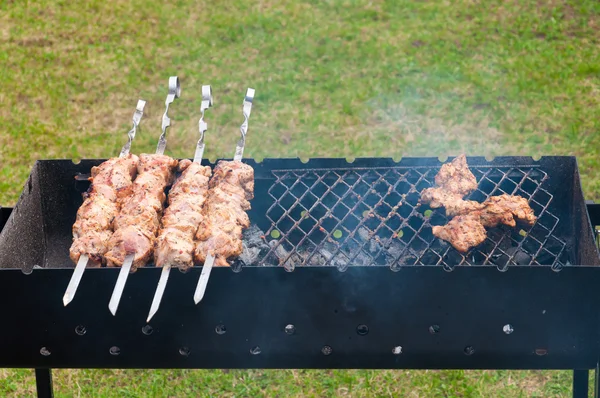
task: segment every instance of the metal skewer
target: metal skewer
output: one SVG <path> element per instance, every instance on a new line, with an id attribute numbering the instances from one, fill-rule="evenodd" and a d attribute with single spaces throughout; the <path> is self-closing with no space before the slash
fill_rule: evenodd
<path id="1" fill-rule="evenodd" d="M 243 103 L 242 112 L 244 117 L 244 121 L 240 127 L 241 136 L 236 146 L 235 154 L 233 160 L 236 161 L 242 161 L 246 136 L 248 129 L 248 123 L 251 112 L 252 105 L 255 93 L 255 89 L 251 88 L 248 88 Z M 196 305 L 202 300 L 204 296 L 211 271 L 214 265 L 215 257 L 213 253 L 208 253 L 205 261 L 202 270 L 194 295 L 194 301 Z"/>
<path id="2" fill-rule="evenodd" d="M 180 97 L 181 91 L 179 80 L 177 76 L 172 76 L 169 78 L 168 89 L 168 94 L 165 103 L 166 108 L 162 120 L 162 133 L 159 140 L 155 154 L 163 154 L 166 147 L 166 135 L 167 129 L 170 125 L 170 119 L 168 116 L 169 105 L 174 102 L 175 99 Z M 135 257 L 135 253 L 131 253 L 126 256 L 118 276 L 109 304 L 109 309 L 113 316 L 116 314 L 123 291 Z"/>
<path id="3" fill-rule="evenodd" d="M 63 297 L 63 303 L 65 307 L 73 300 L 90 257 L 86 254 L 81 254 L 73 274 Z M 146 100 L 139 99 L 136 106 L 136 109 L 133 115 L 133 124 L 132 128 L 128 133 L 128 142 L 123 146 L 119 155 L 119 158 L 123 158 L 129 155 L 132 142 L 135 137 L 138 128 L 142 118 L 144 109 L 146 104 Z"/>
<path id="4" fill-rule="evenodd" d="M 212 106 L 213 100 L 211 86 L 205 84 L 202 88 L 202 100 L 200 108 L 201 116 L 199 122 L 199 127 L 200 137 L 197 143 L 195 153 L 194 159 L 193 161 L 197 163 L 201 163 L 205 146 L 204 141 L 205 132 L 206 132 L 208 128 L 207 124 L 204 120 L 205 110 Z M 165 265 L 162 269 L 160 277 L 146 322 L 149 323 L 158 310 L 167 284 L 171 268 L 171 265 Z"/>

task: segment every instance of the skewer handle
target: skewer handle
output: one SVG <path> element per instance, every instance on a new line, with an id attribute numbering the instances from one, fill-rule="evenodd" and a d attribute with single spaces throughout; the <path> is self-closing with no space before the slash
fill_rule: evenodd
<path id="1" fill-rule="evenodd" d="M 122 158 L 128 156 L 129 154 L 132 142 L 135 137 L 138 128 L 141 121 L 146 103 L 146 100 L 139 99 L 136 106 L 136 109 L 133 115 L 133 125 L 132 129 L 128 133 L 128 141 L 123 147 L 118 157 Z"/>
<path id="2" fill-rule="evenodd" d="M 200 138 L 197 144 L 194 158 L 194 162 L 200 163 L 203 157 L 203 153 L 205 148 L 204 139 L 205 133 L 208 128 L 207 124 L 204 120 L 204 116 L 206 109 L 210 108 L 213 104 L 212 90 L 210 85 L 202 85 L 202 100 L 200 109 L 201 113 L 201 117 L 199 121 L 199 126 Z"/>
<path id="3" fill-rule="evenodd" d="M 166 134 L 167 128 L 171 125 L 171 121 L 168 115 L 169 105 L 174 102 L 175 99 L 180 97 L 181 89 L 179 80 L 177 76 L 172 76 L 169 78 L 168 89 L 168 94 L 164 104 L 166 108 L 162 120 L 162 133 L 159 139 L 156 152 L 158 154 L 164 154 L 166 147 Z"/>
<path id="4" fill-rule="evenodd" d="M 250 116 L 255 93 L 255 89 L 251 88 L 248 88 L 243 102 L 243 106 L 242 113 L 243 111 L 244 121 L 240 128 L 241 137 L 237 144 L 235 153 L 234 158 L 235 161 L 241 161 L 243 157 L 243 153 L 245 144 L 245 140 L 248 129 L 248 121 Z"/>

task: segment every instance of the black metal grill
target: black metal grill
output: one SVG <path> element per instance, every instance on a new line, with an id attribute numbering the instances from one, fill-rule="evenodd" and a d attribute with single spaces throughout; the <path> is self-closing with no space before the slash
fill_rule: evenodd
<path id="1" fill-rule="evenodd" d="M 245 268 L 214 267 L 204 299 L 197 307 L 191 299 L 202 267 L 195 267 L 186 274 L 172 271 L 160 311 L 152 320 L 150 334 L 146 327 L 146 312 L 162 269 L 144 266 L 128 279 L 117 317 L 108 312 L 107 305 L 120 269 L 96 268 L 85 271 L 75 300 L 64 308 L 61 298 L 74 270 L 68 255 L 76 213 L 89 182 L 73 179 L 80 173 L 85 174 L 102 160 L 53 160 L 37 162 L 12 213 L 0 211 L 0 301 L 12 304 L 3 307 L 4 328 L 0 328 L 0 367 L 197 368 L 557 368 L 584 369 L 597 366 L 600 349 L 598 308 L 599 256 L 581 188 L 575 158 L 545 157 L 537 161 L 523 157 L 469 158 L 468 162 L 481 188 L 468 198 L 481 201 L 490 195 L 505 193 L 526 196 L 539 219 L 531 229 L 501 228 L 490 229 L 488 241 L 464 256 L 431 235 L 431 225 L 445 224 L 444 211 L 418 205 L 421 190 L 432 185 L 441 164 L 436 158 L 372 159 L 313 159 L 306 163 L 296 159 L 245 160 L 255 169 L 255 194 L 249 214 L 251 226 L 246 232 Z M 514 327 L 514 333 L 506 334 L 504 326 Z"/>
<path id="2" fill-rule="evenodd" d="M 465 199 L 482 201 L 490 196 L 504 194 L 518 195 L 527 198 L 538 219 L 535 225 L 524 229 L 504 227 L 490 229 L 485 242 L 465 255 L 461 254 L 445 242 L 432 236 L 431 226 L 446 224 L 448 220 L 443 209 L 434 209 L 418 203 L 421 191 L 432 186 L 440 167 L 402 167 L 272 170 L 275 181 L 267 191 L 273 202 L 265 215 L 271 224 L 266 236 L 271 248 L 263 260 L 262 265 L 281 265 L 291 272 L 296 266 L 329 265 L 344 270 L 351 265 L 387 266 L 395 270 L 407 265 L 441 265 L 450 270 L 457 265 L 495 265 L 502 271 L 510 265 L 546 265 L 558 269 L 571 263 L 566 242 L 553 234 L 560 219 L 548 210 L 554 196 L 544 187 L 549 175 L 537 166 L 526 165 L 518 167 L 503 167 L 479 166 L 471 168 L 479 183 L 479 188 Z"/>

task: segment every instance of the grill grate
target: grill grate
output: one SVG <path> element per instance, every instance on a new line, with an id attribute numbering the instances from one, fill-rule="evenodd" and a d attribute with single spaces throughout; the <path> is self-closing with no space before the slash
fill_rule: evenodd
<path id="1" fill-rule="evenodd" d="M 548 174 L 536 166 L 514 167 L 490 167 L 471 167 L 479 183 L 478 189 L 470 194 L 466 199 L 482 201 L 492 195 L 513 194 L 527 198 L 538 219 L 535 225 L 526 229 L 503 227 L 489 229 L 486 241 L 463 256 L 446 242 L 432 236 L 431 226 L 448 223 L 444 209 L 431 209 L 426 205 L 419 205 L 420 191 L 433 185 L 439 167 L 414 167 L 278 170 L 272 171 L 276 180 L 268 192 L 273 201 L 267 212 L 267 217 L 271 225 L 265 236 L 269 244 L 269 251 L 262 260 L 261 265 L 280 265 L 290 272 L 297 266 L 323 265 L 336 266 L 342 271 L 351 265 L 388 266 L 395 270 L 407 265 L 440 265 L 449 270 L 458 265 L 494 265 L 503 271 L 510 265 L 549 265 L 557 269 L 569 263 L 565 242 L 553 234 L 560 219 L 547 210 L 554 197 L 544 187 Z"/>

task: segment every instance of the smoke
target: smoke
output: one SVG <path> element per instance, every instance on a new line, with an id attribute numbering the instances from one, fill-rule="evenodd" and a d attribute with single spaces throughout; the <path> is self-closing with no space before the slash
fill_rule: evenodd
<path id="1" fill-rule="evenodd" d="M 495 156 L 511 150 L 504 146 L 505 136 L 493 123 L 495 109 L 492 103 L 473 101 L 472 95 L 468 97 L 453 90 L 439 92 L 435 90 L 422 90 L 414 88 L 405 88 L 397 95 L 379 96 L 368 101 L 368 111 L 363 118 L 364 122 L 361 128 L 362 136 L 368 136 L 370 140 L 388 142 L 388 148 L 385 152 L 395 158 L 402 156 L 430 156 L 466 154 L 472 156 Z"/>

